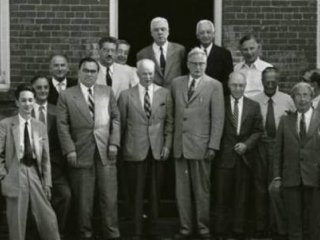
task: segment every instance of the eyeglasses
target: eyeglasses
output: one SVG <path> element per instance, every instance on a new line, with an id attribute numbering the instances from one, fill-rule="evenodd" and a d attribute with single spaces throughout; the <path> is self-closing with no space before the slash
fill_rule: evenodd
<path id="1" fill-rule="evenodd" d="M 83 72 L 87 74 L 96 74 L 97 72 L 97 70 L 96 70 L 82 69 Z"/>
<path id="2" fill-rule="evenodd" d="M 204 62 L 187 62 L 190 64 L 194 66 L 198 66 L 202 67 L 206 65 L 206 63 Z"/>

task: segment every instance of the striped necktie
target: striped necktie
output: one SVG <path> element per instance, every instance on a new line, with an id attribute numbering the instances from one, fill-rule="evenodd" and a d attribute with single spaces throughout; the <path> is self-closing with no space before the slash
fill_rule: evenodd
<path id="1" fill-rule="evenodd" d="M 192 79 L 190 86 L 188 90 L 188 100 L 190 100 L 190 99 L 193 94 L 195 90 L 195 79 Z"/>
<path id="2" fill-rule="evenodd" d="M 94 99 L 91 88 L 88 88 L 88 105 L 90 113 L 90 114 L 94 120 L 95 112 L 95 108 Z"/>
<path id="3" fill-rule="evenodd" d="M 148 87 L 145 88 L 144 104 L 144 108 L 147 118 L 150 118 L 151 114 L 151 107 L 150 98 L 148 90 Z"/>
<path id="4" fill-rule="evenodd" d="M 40 105 L 39 108 L 39 120 L 45 124 L 46 124 L 44 110 L 45 109 L 43 105 Z"/>

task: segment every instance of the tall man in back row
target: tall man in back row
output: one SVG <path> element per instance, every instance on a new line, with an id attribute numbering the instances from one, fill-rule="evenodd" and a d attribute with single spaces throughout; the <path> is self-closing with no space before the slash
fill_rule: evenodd
<path id="1" fill-rule="evenodd" d="M 154 40 L 153 44 L 144 48 L 138 52 L 137 56 L 137 60 L 145 59 L 149 59 L 153 60 L 155 64 L 155 68 L 154 83 L 167 88 L 171 87 L 172 80 L 176 77 L 183 75 L 183 68 L 185 60 L 185 49 L 182 45 L 168 41 L 169 31 L 169 26 L 168 22 L 165 18 L 157 17 L 151 20 L 150 28 L 151 34 Z"/>
<path id="2" fill-rule="evenodd" d="M 176 195 L 180 220 L 180 230 L 175 239 L 185 239 L 194 234 L 198 234 L 201 239 L 211 239 L 209 226 L 210 204 L 210 185 L 211 163 L 215 156 L 217 150 L 219 150 L 224 121 L 224 104 L 223 92 L 221 83 L 205 75 L 206 63 L 207 56 L 203 50 L 199 48 L 194 48 L 188 55 L 187 66 L 191 74 L 175 78 L 172 84 L 172 94 L 174 101 L 175 110 L 174 133 L 174 148 L 173 155 L 175 159 L 176 175 Z"/>

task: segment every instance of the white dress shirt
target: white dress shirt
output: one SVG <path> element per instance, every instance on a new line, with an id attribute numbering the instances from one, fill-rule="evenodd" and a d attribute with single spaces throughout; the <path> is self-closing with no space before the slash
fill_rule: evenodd
<path id="1" fill-rule="evenodd" d="M 67 81 L 66 77 L 63 81 L 60 82 L 58 81 L 54 78 L 52 78 L 52 83 L 55 88 L 59 94 L 60 90 L 60 87 L 62 91 L 66 90 L 67 86 Z"/>
<path id="2" fill-rule="evenodd" d="M 209 56 L 213 45 L 213 43 L 212 43 L 207 47 L 206 48 L 202 45 L 201 44 L 201 49 L 205 51 L 207 55 L 208 56 Z"/>
<path id="3" fill-rule="evenodd" d="M 103 77 L 104 81 L 106 81 L 105 78 L 106 80 L 107 68 L 108 67 L 106 67 L 99 62 L 99 66 L 100 68 L 99 72 L 101 72 L 104 77 L 104 79 Z M 113 82 L 113 78 L 114 66 L 113 68 L 114 64 L 113 64 L 109 66 L 109 74 L 111 77 L 111 78 Z"/>
<path id="4" fill-rule="evenodd" d="M 309 128 L 313 112 L 313 108 L 311 106 L 310 109 L 308 111 L 304 113 L 305 121 L 306 129 L 306 133 L 308 133 Z M 299 112 L 298 111 L 297 124 L 297 131 L 299 135 L 300 132 L 300 125 L 301 115 L 303 115 Z"/>
<path id="5" fill-rule="evenodd" d="M 161 56 L 160 46 L 155 43 L 154 42 L 152 46 L 153 50 L 154 54 L 155 54 L 155 58 L 159 66 L 160 66 L 160 54 Z M 168 41 L 166 41 L 165 44 L 162 45 L 163 53 L 165 59 L 166 61 L 167 51 L 168 45 Z"/>
<path id="6" fill-rule="evenodd" d="M 43 110 L 44 114 L 46 124 L 47 122 L 47 102 L 46 102 L 42 105 L 37 104 L 39 103 L 34 103 L 34 109 L 35 117 L 37 120 L 41 120 L 39 119 L 40 113 L 40 106 L 43 106 L 44 108 Z"/>
<path id="7" fill-rule="evenodd" d="M 88 98 L 89 94 L 88 89 L 91 89 L 92 93 L 92 96 L 94 96 L 94 84 L 93 86 L 89 88 L 84 85 L 81 83 L 80 82 L 80 87 L 83 95 L 88 105 L 89 105 L 89 100 Z"/>
<path id="8" fill-rule="evenodd" d="M 160 86 L 156 86 L 158 85 L 151 83 L 148 87 L 148 91 L 150 102 L 150 106 L 152 106 L 154 93 L 159 87 Z M 144 108 L 144 99 L 146 91 L 146 88 L 139 83 L 138 85 L 139 95 L 142 106 L 143 110 Z"/>
<path id="9" fill-rule="evenodd" d="M 237 131 L 237 135 L 241 134 L 240 133 L 241 127 L 241 123 L 243 108 L 243 97 L 242 97 L 238 99 L 238 116 Z M 231 96 L 230 95 L 231 103 L 231 109 L 233 115 L 234 112 L 234 108 L 235 98 Z"/>
<path id="10" fill-rule="evenodd" d="M 25 122 L 28 122 L 28 129 L 29 137 L 32 149 L 33 149 L 33 156 L 35 159 L 34 147 L 32 135 L 31 122 L 31 118 L 30 118 L 27 120 L 26 120 L 19 114 L 18 113 L 19 119 L 19 123 L 20 143 L 19 159 L 22 159 L 24 155 L 24 147 L 25 149 L 24 142 L 24 138 Z"/>
<path id="11" fill-rule="evenodd" d="M 235 65 L 234 70 L 237 71 L 242 72 L 246 77 L 247 83 L 244 95 L 247 97 L 252 98 L 253 96 L 263 92 L 263 87 L 261 79 L 262 77 L 262 72 L 265 68 L 273 66 L 269 63 L 262 60 L 258 57 L 254 63 L 253 63 L 249 66 L 243 61 Z"/>

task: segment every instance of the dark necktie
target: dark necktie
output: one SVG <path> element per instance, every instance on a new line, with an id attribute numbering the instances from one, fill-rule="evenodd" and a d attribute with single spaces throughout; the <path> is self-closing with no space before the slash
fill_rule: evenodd
<path id="1" fill-rule="evenodd" d="M 150 97 L 148 92 L 148 88 L 146 86 L 145 90 L 144 103 L 144 108 L 147 118 L 150 118 L 151 114 L 151 110 Z"/>
<path id="2" fill-rule="evenodd" d="M 205 48 L 203 49 L 206 55 L 208 56 L 207 48 Z"/>
<path id="3" fill-rule="evenodd" d="M 193 94 L 195 90 L 195 79 L 192 79 L 190 86 L 188 90 L 188 100 L 190 100 L 190 99 Z"/>
<path id="4" fill-rule="evenodd" d="M 306 128 L 305 117 L 304 113 L 301 114 L 300 125 L 300 138 L 301 142 L 304 142 L 306 138 Z"/>
<path id="5" fill-rule="evenodd" d="M 44 107 L 45 106 L 40 105 L 39 108 L 39 120 L 45 124 L 46 124 L 45 118 Z"/>
<path id="6" fill-rule="evenodd" d="M 165 58 L 163 53 L 163 49 L 164 48 L 160 47 L 160 67 L 163 74 L 164 74 L 165 70 L 165 66 L 166 62 L 165 64 Z"/>
<path id="7" fill-rule="evenodd" d="M 91 117 L 94 119 L 95 111 L 94 99 L 93 96 L 92 91 L 89 87 L 88 89 L 88 104 L 90 112 Z"/>
<path id="8" fill-rule="evenodd" d="M 274 112 L 273 102 L 272 98 L 269 98 L 268 103 L 267 113 L 266 117 L 265 128 L 266 131 L 268 136 L 272 138 L 274 138 L 276 135 L 275 117 Z"/>
<path id="9" fill-rule="evenodd" d="M 107 86 L 111 86 L 110 87 L 112 86 L 112 79 L 110 73 L 110 69 L 111 68 L 107 67 L 106 78 L 106 82 Z"/>
<path id="10" fill-rule="evenodd" d="M 24 154 L 23 158 L 25 161 L 29 161 L 33 159 L 32 148 L 29 135 L 28 127 L 28 123 L 26 120 L 25 124 L 24 133 Z"/>
<path id="11" fill-rule="evenodd" d="M 238 124 L 239 112 L 239 108 L 238 104 L 239 100 L 238 99 L 234 99 L 234 103 L 233 116 L 233 123 L 237 133 L 238 128 Z"/>

